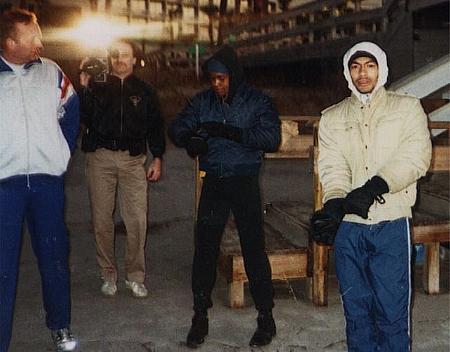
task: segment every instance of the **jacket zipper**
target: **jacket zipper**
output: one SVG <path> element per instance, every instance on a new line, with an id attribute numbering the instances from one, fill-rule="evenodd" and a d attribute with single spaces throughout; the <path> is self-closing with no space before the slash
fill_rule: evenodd
<path id="1" fill-rule="evenodd" d="M 226 123 L 226 119 L 222 104 L 224 104 L 225 103 L 221 97 L 217 97 L 216 95 L 217 101 L 219 105 L 223 120 L 223 124 L 225 125 Z M 222 177 L 223 171 L 223 162 L 221 162 L 220 165 L 220 174 Z M 225 160 L 225 152 L 222 148 L 222 155 L 221 160 Z"/>
<path id="2" fill-rule="evenodd" d="M 25 96 L 23 91 L 22 78 L 18 76 L 21 95 L 21 99 L 23 103 L 22 105 L 24 110 L 24 115 L 26 135 L 26 140 L 27 160 L 27 169 L 26 167 L 27 173 L 27 188 L 30 189 L 30 151 L 29 130 L 28 117 L 24 96 Z"/>
<path id="3" fill-rule="evenodd" d="M 121 79 L 121 85 L 120 96 L 121 100 L 120 113 L 120 136 L 122 139 L 123 129 L 123 79 Z"/>

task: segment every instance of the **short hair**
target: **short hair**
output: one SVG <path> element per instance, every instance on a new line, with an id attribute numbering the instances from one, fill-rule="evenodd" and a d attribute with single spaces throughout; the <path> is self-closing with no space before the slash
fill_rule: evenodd
<path id="1" fill-rule="evenodd" d="M 115 43 L 121 43 L 126 44 L 130 46 L 132 50 L 132 53 L 133 57 L 137 57 L 138 53 L 138 49 L 134 42 L 126 38 L 117 38 L 112 41 L 108 49 L 108 56 L 111 56 L 111 46 Z"/>
<path id="2" fill-rule="evenodd" d="M 5 44 L 6 39 L 14 36 L 15 26 L 16 23 L 22 23 L 26 25 L 33 22 L 37 24 L 37 18 L 35 14 L 29 11 L 21 9 L 12 9 L 5 12 L 0 15 L 0 47 L 3 48 Z"/>
<path id="3" fill-rule="evenodd" d="M 362 57 L 366 57 L 370 59 L 378 65 L 378 61 L 376 57 L 373 54 L 366 51 L 356 51 L 350 58 L 348 62 L 348 67 L 350 67 L 356 59 Z"/>

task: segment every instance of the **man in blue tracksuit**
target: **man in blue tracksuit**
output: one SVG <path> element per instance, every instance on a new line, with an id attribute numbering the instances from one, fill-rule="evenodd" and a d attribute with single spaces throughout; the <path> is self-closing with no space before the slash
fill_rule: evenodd
<path id="1" fill-rule="evenodd" d="M 231 210 L 234 216 L 239 234 L 244 263 L 249 282 L 250 290 L 259 314 L 257 319 L 258 327 L 250 342 L 250 346 L 260 346 L 269 344 L 276 332 L 275 324 L 272 316 L 273 300 L 273 288 L 271 280 L 271 270 L 265 250 L 262 228 L 262 214 L 259 183 L 259 172 L 264 153 L 277 150 L 280 140 L 280 123 L 279 118 L 270 98 L 247 85 L 244 80 L 242 68 L 239 63 L 236 54 L 231 47 L 224 46 L 205 62 L 203 68 L 210 80 L 211 88 L 196 95 L 172 123 L 169 129 L 169 135 L 177 146 L 185 148 L 191 157 L 199 156 L 200 168 L 205 174 L 198 210 L 195 239 L 195 250 L 192 275 L 192 287 L 194 299 L 194 315 L 191 328 L 187 337 L 187 345 L 195 348 L 201 344 L 208 333 L 207 309 L 212 307 L 211 294 L 216 278 L 216 265 L 222 234 Z"/>
<path id="2" fill-rule="evenodd" d="M 71 153 L 75 146 L 79 123 L 78 99 L 69 80 L 55 63 L 39 56 L 42 46 L 42 36 L 35 14 L 22 10 L 10 10 L 0 16 L 0 94 L 0 144 L 0 352 L 7 352 L 11 337 L 23 222 L 25 218 L 39 267 L 47 326 L 50 330 L 57 351 L 75 351 L 78 342 L 70 330 L 70 293 L 68 259 L 69 248 L 67 231 L 64 222 L 64 199 L 63 178 Z"/>
<path id="3" fill-rule="evenodd" d="M 332 244 L 334 240 L 336 270 L 345 313 L 348 351 L 362 351 L 405 352 L 410 350 L 410 303 L 411 291 L 410 256 L 411 250 L 409 220 L 416 197 L 416 181 L 426 173 L 431 159 L 431 146 L 426 116 L 418 99 L 384 90 L 388 75 L 387 58 L 382 49 L 372 42 L 361 42 L 349 49 L 343 58 L 344 74 L 352 93 L 350 97 L 322 112 L 319 130 L 319 149 L 318 170 L 323 189 L 324 208 L 312 216 L 312 236 L 319 243 Z"/>

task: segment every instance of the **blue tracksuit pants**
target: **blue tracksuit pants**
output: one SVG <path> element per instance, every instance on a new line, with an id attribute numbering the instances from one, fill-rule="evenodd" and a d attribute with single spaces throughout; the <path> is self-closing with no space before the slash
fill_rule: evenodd
<path id="1" fill-rule="evenodd" d="M 0 352 L 7 352 L 11 338 L 20 250 L 22 239 L 22 224 L 26 221 L 31 240 L 33 250 L 36 256 L 41 277 L 43 298 L 46 315 L 46 324 L 49 329 L 58 329 L 68 327 L 70 320 L 70 295 L 68 261 L 68 238 L 64 220 L 64 192 L 63 177 L 59 177 L 47 175 L 32 175 L 28 176 L 19 176 L 6 180 L 0 181 Z"/>
<path id="2" fill-rule="evenodd" d="M 335 250 L 336 271 L 345 313 L 348 351 L 357 352 L 405 352 L 410 350 L 410 313 L 411 279 L 410 266 L 411 250 L 409 224 L 407 217 L 392 221 L 387 221 L 373 225 L 369 225 L 347 222 L 342 222 L 337 233 L 334 246 Z"/>

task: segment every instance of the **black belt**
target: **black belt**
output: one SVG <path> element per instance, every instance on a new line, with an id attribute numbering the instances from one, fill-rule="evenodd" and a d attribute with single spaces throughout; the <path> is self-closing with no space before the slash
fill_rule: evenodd
<path id="1" fill-rule="evenodd" d="M 99 146 L 113 151 L 122 150 L 128 150 L 129 148 L 130 142 L 128 141 L 112 139 L 110 140 L 100 140 L 99 145 Z"/>

